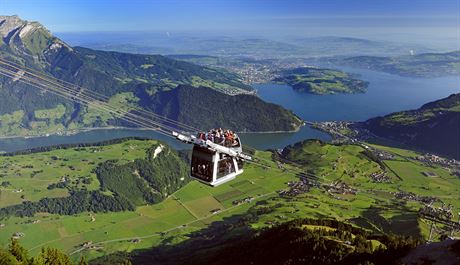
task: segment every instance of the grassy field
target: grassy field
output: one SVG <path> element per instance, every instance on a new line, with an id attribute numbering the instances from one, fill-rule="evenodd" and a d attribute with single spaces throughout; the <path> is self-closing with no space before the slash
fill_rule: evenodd
<path id="1" fill-rule="evenodd" d="M 142 141 L 132 140 L 118 144 L 106 146 L 99 146 L 79 148 L 61 149 L 29 155 L 5 156 L 0 156 L 0 183 L 5 182 L 10 184 L 6 187 L 0 187 L 0 207 L 3 207 L 20 203 L 24 200 L 35 201 L 45 197 L 62 197 L 68 194 L 66 189 L 48 189 L 49 185 L 61 182 L 65 180 L 73 186 L 80 187 L 85 186 L 89 190 L 93 190 L 98 189 L 100 185 L 96 176 L 92 171 L 96 168 L 97 164 L 109 160 L 118 159 L 120 163 L 128 162 L 138 158 L 143 158 L 147 148 L 158 142 L 155 141 Z M 90 184 L 82 184 L 82 178 L 86 178 L 90 179 Z"/>
<path id="2" fill-rule="evenodd" d="M 303 168 L 312 171 L 320 177 L 320 182 L 325 184 L 340 180 L 358 189 L 358 193 L 332 196 L 322 188 L 312 188 L 309 192 L 290 198 L 280 197 L 276 191 L 287 189 L 287 182 L 299 180 L 295 173 L 278 169 L 275 163 L 264 160 L 272 168 L 266 169 L 247 163 L 244 173 L 235 180 L 214 188 L 192 181 L 159 204 L 142 206 L 131 212 L 105 213 L 85 213 L 69 216 L 62 216 L 42 213 L 30 218 L 12 217 L 1 221 L 5 226 L 0 229 L 0 246 L 6 247 L 11 234 L 22 231 L 25 235 L 20 242 L 35 255 L 44 246 L 52 246 L 62 249 L 76 260 L 83 254 L 90 259 L 118 251 L 127 251 L 148 248 L 161 244 L 174 244 L 189 238 L 192 232 L 206 228 L 211 223 L 250 212 L 261 212 L 250 226 L 256 229 L 302 217 L 319 218 L 334 218 L 353 223 L 369 230 L 427 236 L 429 224 L 418 219 L 416 212 L 421 205 L 416 202 L 400 203 L 390 192 L 399 190 L 412 191 L 421 195 L 437 196 L 447 203 L 452 203 L 455 209 L 460 209 L 460 180 L 441 167 L 429 168 L 411 159 L 417 155 L 409 151 L 389 148 L 384 149 L 397 155 L 394 160 L 385 163 L 404 180 L 400 180 L 390 173 L 392 183 L 373 183 L 368 175 L 380 169 L 378 164 L 369 160 L 360 153 L 363 149 L 358 146 L 341 146 L 312 144 L 303 146 L 293 157 Z M 127 161 L 144 156 L 146 148 L 154 142 L 130 140 L 124 143 L 101 147 L 87 147 L 81 150 L 70 149 L 10 157 L 0 157 L 2 181 L 9 181 L 11 186 L 0 190 L 0 207 L 20 202 L 23 194 L 27 200 L 36 200 L 45 196 L 65 196 L 65 194 L 53 194 L 46 189 L 47 185 L 60 181 L 61 176 L 68 175 L 72 180 L 86 174 L 93 179 L 88 189 L 97 189 L 99 184 L 91 169 L 90 161 L 102 161 L 115 158 Z M 253 197 L 251 202 L 234 206 L 233 201 Z M 420 174 L 424 171 L 435 171 L 438 177 L 428 178 Z M 271 159 L 270 152 L 257 152 L 256 156 L 265 159 Z M 91 240 L 93 248 L 83 249 L 80 245 Z M 30 177 L 33 171 L 39 169 L 44 171 Z M 21 193 L 13 193 L 18 189 L 23 189 Z"/>

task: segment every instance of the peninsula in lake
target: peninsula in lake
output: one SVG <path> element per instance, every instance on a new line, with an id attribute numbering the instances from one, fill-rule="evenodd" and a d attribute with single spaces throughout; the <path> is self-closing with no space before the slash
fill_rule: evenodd
<path id="1" fill-rule="evenodd" d="M 345 94 L 358 93 L 365 93 L 369 83 L 359 79 L 357 75 L 348 73 L 342 71 L 330 69 L 310 67 L 300 67 L 282 71 L 281 76 L 274 79 L 275 82 L 284 83 L 290 86 L 295 90 L 299 92 L 303 92 L 321 95 L 341 93 Z"/>

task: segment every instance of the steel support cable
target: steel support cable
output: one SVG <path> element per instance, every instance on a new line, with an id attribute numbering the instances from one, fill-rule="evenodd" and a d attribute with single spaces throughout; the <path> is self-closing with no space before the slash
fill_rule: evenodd
<path id="1" fill-rule="evenodd" d="M 65 98 L 71 101 L 84 104 L 90 106 L 99 110 L 105 111 L 115 115 L 122 119 L 139 126 L 149 128 L 154 130 L 167 136 L 172 137 L 172 136 L 168 131 L 164 131 L 164 127 L 159 126 L 163 124 L 157 124 L 151 121 L 146 121 L 134 115 L 125 111 L 121 111 L 112 109 L 111 106 L 105 106 L 104 103 L 85 96 L 76 96 L 71 93 L 72 91 L 66 90 L 65 87 L 55 87 L 55 84 L 51 84 L 43 83 L 44 80 L 38 79 L 34 76 L 30 78 L 25 71 L 20 77 L 17 72 L 6 69 L 0 67 L 0 74 L 10 78 L 18 78 L 17 82 L 18 81 L 44 90 L 55 95 Z M 271 168 L 271 166 L 258 163 L 254 161 L 247 161 L 250 163 L 262 167 L 267 168 Z M 303 172 L 298 171 L 294 171 L 289 168 L 289 171 L 303 174 Z M 159 127 L 153 127 L 152 124 Z"/>
<path id="2" fill-rule="evenodd" d="M 21 82 L 34 86 L 38 88 L 43 89 L 50 93 L 58 96 L 63 97 L 72 101 L 76 101 L 80 103 L 86 103 L 84 102 L 78 101 L 71 97 L 62 94 L 52 90 L 47 90 L 43 88 L 38 84 L 32 83 L 34 82 L 29 82 L 22 80 Z M 156 131 L 160 133 L 166 133 L 157 128 L 150 125 L 142 124 L 133 120 L 128 117 L 129 118 L 122 118 L 125 120 L 133 123 L 140 126 L 147 127 Z M 94 106 L 96 109 L 109 112 L 112 113 L 112 112 L 109 110 L 102 108 L 99 106 Z M 11 78 L 14 78 L 14 76 L 10 74 L 6 74 L 2 72 L 0 72 L 0 74 Z M 114 114 L 118 116 L 119 115 L 121 115 L 117 113 L 113 113 Z M 170 134 L 166 134 L 164 135 L 170 136 Z"/>
<path id="3" fill-rule="evenodd" d="M 89 99 L 75 96 L 66 90 L 61 90 L 54 88 L 54 89 L 41 81 L 27 76 L 22 75 L 18 78 L 18 72 L 13 71 L 6 69 L 0 67 L 0 75 L 13 79 L 17 78 L 17 81 L 27 84 L 46 91 L 50 93 L 67 99 L 71 101 L 84 104 L 109 113 L 113 114 L 119 118 L 139 126 L 142 127 L 151 129 L 156 132 L 172 138 L 176 138 L 169 131 L 164 129 L 161 124 L 156 124 L 153 122 L 147 123 L 137 120 L 130 116 L 126 116 L 127 113 L 111 109 L 111 106 L 102 106 L 97 104 L 104 103 L 97 100 L 90 101 Z M 304 178 L 321 183 L 325 180 L 312 175 L 305 175 L 305 171 L 284 168 L 286 171 L 297 174 L 301 174 Z M 257 166 L 265 168 L 271 168 L 271 166 L 262 164 L 254 161 L 246 161 Z M 372 192 L 356 189 L 359 192 L 374 194 Z M 258 159 L 268 161 L 272 163 L 274 161 L 263 158 L 257 157 Z M 290 163 L 296 164 L 294 161 L 286 160 Z M 257 149 L 249 148 L 255 150 Z"/>
<path id="4" fill-rule="evenodd" d="M 18 72 L 6 69 L 1 69 L 0 67 L 1 74 L 11 78 L 18 78 L 18 81 L 34 86 L 77 103 L 82 103 L 100 110 L 108 112 L 124 120 L 139 126 L 149 128 L 161 133 L 164 135 L 171 137 L 170 132 L 164 129 L 174 130 L 174 128 L 157 123 L 150 120 L 146 120 L 143 116 L 133 114 L 128 111 L 115 110 L 105 102 L 95 97 L 91 97 L 90 95 L 75 95 L 72 93 L 81 92 L 58 83 L 61 80 L 54 78 L 50 80 L 45 77 L 25 71 L 21 68 L 15 66 L 4 62 L 0 58 L 0 63 L 11 67 L 18 70 Z M 306 176 L 305 172 L 299 170 L 297 171 L 290 169 L 285 169 L 285 170 Z M 271 168 L 271 166 L 251 161 L 250 163 L 266 168 Z M 311 179 L 318 180 L 315 176 L 307 176 Z M 26 74 L 33 76 L 33 78 L 28 76 L 23 76 Z M 21 75 L 18 76 L 19 71 L 22 71 Z M 271 160 L 263 159 L 267 161 L 272 162 Z M 156 126 L 158 127 L 152 127 L 152 124 Z M 50 87 L 47 83 L 51 84 Z M 89 89 L 84 91 L 90 91 Z M 34 80 L 34 78 L 39 78 Z"/>
<path id="5" fill-rule="evenodd" d="M 75 85 L 66 81 L 62 80 L 40 73 L 33 69 L 16 65 L 14 63 L 3 60 L 0 57 L 0 63 L 13 67 L 19 71 L 24 71 L 23 68 L 29 69 L 28 73 L 36 76 L 47 82 L 55 82 L 54 85 L 64 86 L 62 83 L 71 85 L 72 89 L 79 94 L 83 93 L 84 94 L 93 94 L 86 96 L 93 97 L 98 100 L 107 101 L 109 97 L 91 90 L 89 90 L 80 86 Z M 153 117 L 161 119 L 165 122 L 172 123 L 179 127 L 182 127 L 194 130 L 197 130 L 191 126 L 173 120 L 155 113 L 144 110 L 135 106 L 132 106 L 132 109 Z M 75 90 L 74 88 L 79 88 L 79 90 Z"/>
<path id="6" fill-rule="evenodd" d="M 126 116 L 126 112 L 122 112 L 114 110 L 109 107 L 106 107 L 97 100 L 92 101 L 87 98 L 73 95 L 66 90 L 62 90 L 62 86 L 59 90 L 52 86 L 48 86 L 48 84 L 42 82 L 41 80 L 22 75 L 23 76 L 18 77 L 18 73 L 10 70 L 0 68 L 0 75 L 2 75 L 13 79 L 16 78 L 21 82 L 35 87 L 41 89 L 58 96 L 65 98 L 74 102 L 81 103 L 95 108 L 99 110 L 105 111 L 115 115 L 122 119 L 135 124 L 141 126 L 153 129 L 158 132 L 170 137 L 173 136 L 167 132 L 163 132 L 164 128 L 157 128 L 152 126 L 137 119 L 133 119 L 129 116 Z M 260 163 L 253 161 L 246 161 L 252 164 L 265 168 L 271 168 L 271 166 L 264 165 Z"/>
<path id="7" fill-rule="evenodd" d="M 165 135 L 171 137 L 173 137 L 170 132 L 160 127 L 154 123 L 146 123 L 137 120 L 131 117 L 123 116 L 126 113 L 121 113 L 117 111 L 112 110 L 99 105 L 81 98 L 77 99 L 72 95 L 69 95 L 68 93 L 51 89 L 45 84 L 41 83 L 37 83 L 32 80 L 28 77 L 23 76 L 17 81 L 33 86 L 37 88 L 42 89 L 50 93 L 67 99 L 71 101 L 84 104 L 95 108 L 99 110 L 105 111 L 115 115 L 119 118 L 139 126 L 148 128 Z M 17 76 L 15 72 L 10 72 L 0 68 L 0 75 L 2 75 L 11 78 L 16 78 Z"/>
<path id="8" fill-rule="evenodd" d="M 107 103 L 96 97 L 98 96 L 101 98 L 108 99 L 108 97 L 100 94 L 98 95 L 96 92 L 92 95 L 88 95 L 81 93 L 81 90 L 76 90 L 63 85 L 56 82 L 63 82 L 68 84 L 72 84 L 65 81 L 60 80 L 56 78 L 46 76 L 39 73 L 35 74 L 28 71 L 24 71 L 21 67 L 17 66 L 13 63 L 0 59 L 0 63 L 8 66 L 18 71 L 17 72 L 10 70 L 8 73 L 12 75 L 11 78 L 15 77 L 19 79 L 24 78 L 24 74 L 30 75 L 37 79 L 37 83 L 42 81 L 50 84 L 57 89 L 61 89 L 58 93 L 65 93 L 64 97 L 72 101 L 76 98 L 78 103 L 83 103 L 87 105 L 95 107 L 97 103 L 100 104 L 105 105 L 106 109 L 112 107 Z M 161 128 L 166 128 L 171 131 L 177 129 L 172 127 L 164 125 L 165 124 L 155 123 L 150 120 L 146 120 L 144 116 L 137 115 L 128 111 L 110 110 L 105 109 L 105 111 L 113 114 L 114 113 L 118 116 L 123 116 L 121 115 L 130 116 L 128 118 L 130 123 L 134 123 L 141 127 L 151 127 L 146 123 L 152 123 Z M 182 123 L 177 124 L 177 123 L 173 125 L 184 127 L 187 126 L 193 129 L 197 129 Z M 49 87 L 45 84 L 41 83 L 42 86 L 47 86 L 41 89 L 49 90 Z M 142 112 L 150 115 L 154 115 L 158 116 L 158 114 L 146 112 Z M 104 106 L 96 106 L 100 109 L 104 109 Z M 91 92 L 92 91 L 82 88 L 85 91 Z M 21 76 L 15 76 L 21 72 Z M 129 118 L 137 119 L 136 121 Z M 35 70 L 28 68 L 29 69 L 36 72 Z M 78 95 L 74 95 L 75 92 Z M 161 118 L 167 118 L 161 116 Z M 60 96 L 64 95 L 58 94 Z"/>
<path id="9" fill-rule="evenodd" d="M 59 88 L 53 88 L 56 89 L 61 94 L 67 95 L 67 99 L 69 97 L 75 98 L 82 102 L 93 106 L 97 104 L 103 105 L 107 108 L 113 108 L 105 102 L 101 102 L 92 98 L 77 96 L 73 95 L 72 92 L 74 91 L 69 91 L 65 89 Z M 155 122 L 149 119 L 144 118 L 146 117 L 136 115 L 127 111 L 123 111 L 111 109 L 109 112 L 114 112 L 118 115 L 127 115 L 132 117 L 133 118 L 137 118 L 146 122 L 154 124 L 157 126 L 162 127 L 168 128 L 168 130 L 170 130 L 174 129 L 174 128 Z M 16 76 L 17 73 L 13 71 L 0 68 L 2 70 L 10 75 L 15 74 L 15 76 L 11 78 L 17 78 L 18 80 L 21 78 L 25 78 L 24 75 L 24 71 L 20 77 Z M 46 86 L 41 89 L 49 90 L 51 89 L 49 85 L 43 83 L 42 84 L 40 80 L 35 79 L 35 82 L 39 83 L 43 86 Z M 34 79 L 28 78 L 28 80 L 32 80 Z"/>
<path id="10" fill-rule="evenodd" d="M 26 72 L 32 75 L 34 75 L 43 80 L 49 82 L 54 82 L 55 85 L 63 86 L 68 85 L 74 88 L 70 88 L 77 93 L 90 94 L 87 96 L 91 97 L 91 96 L 98 100 L 103 101 L 109 100 L 109 97 L 106 96 L 95 91 L 89 90 L 85 88 L 60 79 L 41 73 L 34 69 L 16 64 L 13 62 L 0 58 L 0 63 L 7 65 L 16 69 L 20 71 Z M 137 111 L 143 114 L 160 119 L 165 122 L 172 124 L 180 128 L 188 130 L 196 131 L 200 131 L 200 129 L 172 119 L 166 117 L 155 113 L 150 111 L 145 110 L 136 106 L 132 106 L 132 109 Z"/>
<path id="11" fill-rule="evenodd" d="M 52 87 L 62 93 L 66 94 L 68 96 L 75 98 L 88 104 L 90 103 L 94 105 L 97 103 L 103 105 L 106 107 L 111 108 L 112 106 L 105 102 L 94 99 L 88 96 L 75 95 L 72 93 L 76 92 L 66 87 L 61 86 L 55 88 L 53 82 L 50 87 L 45 82 L 40 84 L 47 87 L 42 88 L 48 90 Z M 118 112 L 119 115 L 126 115 L 139 120 L 143 120 L 145 122 L 151 123 L 157 126 L 162 128 L 166 128 L 171 131 L 177 129 L 172 127 L 159 123 L 153 121 L 142 116 L 137 115 L 127 111 L 113 110 L 112 108 L 111 112 Z M 21 76 L 14 76 L 19 80 L 20 78 L 24 78 L 24 74 L 29 74 L 29 73 L 21 70 Z M 9 73 L 12 74 L 13 73 L 18 74 L 20 73 L 15 71 L 9 70 Z M 42 79 L 35 79 L 36 82 L 42 82 Z M 8 71 L 8 70 L 4 69 L 4 71 Z"/>
<path id="12" fill-rule="evenodd" d="M 36 80 L 30 79 L 32 78 L 22 76 L 20 81 L 22 82 L 27 81 L 24 83 L 31 82 L 27 84 L 29 84 L 37 87 L 44 90 L 73 101 L 80 103 L 86 104 L 90 106 L 94 107 L 100 110 L 102 109 L 103 110 L 116 115 L 119 116 L 124 115 L 125 113 L 118 111 L 110 109 L 105 108 L 103 105 L 98 105 L 97 102 L 88 100 L 80 97 L 80 98 L 76 97 L 71 94 L 69 94 L 64 91 L 59 91 L 54 90 L 45 84 L 41 83 Z M 5 70 L 0 68 L 0 69 L 4 74 L 8 74 L 10 78 L 17 78 L 17 76 L 10 71 L 5 71 Z M 138 125 L 142 125 L 151 128 L 157 128 L 155 127 L 151 127 L 151 124 L 149 124 L 137 122 Z"/>

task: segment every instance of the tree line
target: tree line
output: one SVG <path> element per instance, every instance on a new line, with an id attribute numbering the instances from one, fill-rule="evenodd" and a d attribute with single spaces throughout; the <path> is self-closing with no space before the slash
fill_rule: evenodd
<path id="1" fill-rule="evenodd" d="M 76 214 L 88 211 L 97 212 L 107 212 L 132 211 L 135 209 L 135 205 L 125 198 L 116 194 L 112 196 L 106 195 L 99 191 L 74 191 L 70 193 L 70 196 L 58 198 L 43 198 L 36 202 L 25 201 L 21 204 L 9 206 L 0 209 L 0 220 L 9 216 L 30 217 L 39 212 L 45 212 L 53 214 L 68 215 Z"/>

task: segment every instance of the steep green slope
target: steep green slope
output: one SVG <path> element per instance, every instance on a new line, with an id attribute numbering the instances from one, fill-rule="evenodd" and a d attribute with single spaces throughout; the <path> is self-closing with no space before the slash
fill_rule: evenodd
<path id="1" fill-rule="evenodd" d="M 410 56 L 388 57 L 364 56 L 359 56 L 342 59 L 338 59 L 337 63 L 360 68 L 371 69 L 386 72 L 403 76 L 416 77 L 435 77 L 455 75 L 460 75 L 460 50 L 447 53 L 427 53 Z"/>
<path id="2" fill-rule="evenodd" d="M 280 76 L 273 81 L 289 84 L 296 91 L 322 95 L 326 94 L 345 93 L 365 93 L 368 83 L 359 79 L 354 75 L 337 70 L 307 67 L 302 67 L 283 71 Z"/>
<path id="3" fill-rule="evenodd" d="M 230 88 L 237 90 L 250 90 L 251 88 L 238 81 L 237 76 L 227 73 L 223 73 L 213 69 L 198 66 L 194 64 L 175 60 L 159 55 L 141 55 L 99 51 L 89 49 L 80 47 L 75 47 L 75 52 L 60 56 L 56 60 L 50 69 L 55 76 L 71 80 L 75 83 L 81 84 L 86 87 L 90 87 L 110 95 L 122 91 L 130 90 L 143 85 L 147 83 L 150 88 L 154 87 L 158 90 L 166 90 L 171 89 L 180 84 L 191 84 L 193 80 L 199 80 L 213 82 L 218 86 Z M 106 91 L 100 89 L 101 88 L 110 89 Z M 78 73 L 76 77 L 73 77 L 74 73 Z M 107 79 L 105 82 L 114 82 L 107 84 L 103 83 Z"/>
<path id="4" fill-rule="evenodd" d="M 173 90 L 179 85 L 203 86 L 211 93 L 215 91 L 221 92 L 223 97 L 227 95 L 251 94 L 252 88 L 240 82 L 239 77 L 233 74 L 157 55 L 140 55 L 99 51 L 78 47 L 71 47 L 55 37 L 40 24 L 21 20 L 17 17 L 8 17 L 0 16 L 0 34 L 2 41 L 0 45 L 0 58 L 31 68 L 42 74 L 47 74 L 65 80 L 109 97 L 111 105 L 128 110 L 135 107 L 148 108 L 142 103 L 147 102 L 159 92 Z M 41 135 L 49 133 L 62 133 L 69 130 L 114 125 L 133 126 L 115 119 L 112 115 L 100 112 L 91 107 L 82 106 L 29 86 L 6 77 L 0 77 L 0 136 L 27 135 Z M 284 117 L 284 110 L 278 107 L 279 113 L 261 113 L 262 116 L 274 115 L 278 118 Z M 216 123 L 221 119 L 214 119 L 214 116 L 207 116 L 203 124 Z M 286 130 L 273 122 L 272 126 L 279 130 Z M 203 116 L 207 109 L 200 109 L 198 114 Z M 254 127 L 253 130 L 261 131 L 266 129 Z M 249 112 L 243 105 L 240 111 Z M 289 119 L 293 119 L 293 115 L 289 113 Z M 188 109 L 181 109 L 182 113 Z M 260 105 L 266 105 L 262 101 Z"/>
<path id="5" fill-rule="evenodd" d="M 366 129 L 377 136 L 401 142 L 409 146 L 459 159 L 460 159 L 460 94 L 454 94 L 446 98 L 426 104 L 419 109 L 394 113 L 381 117 L 374 118 L 362 123 L 357 125 Z"/>

